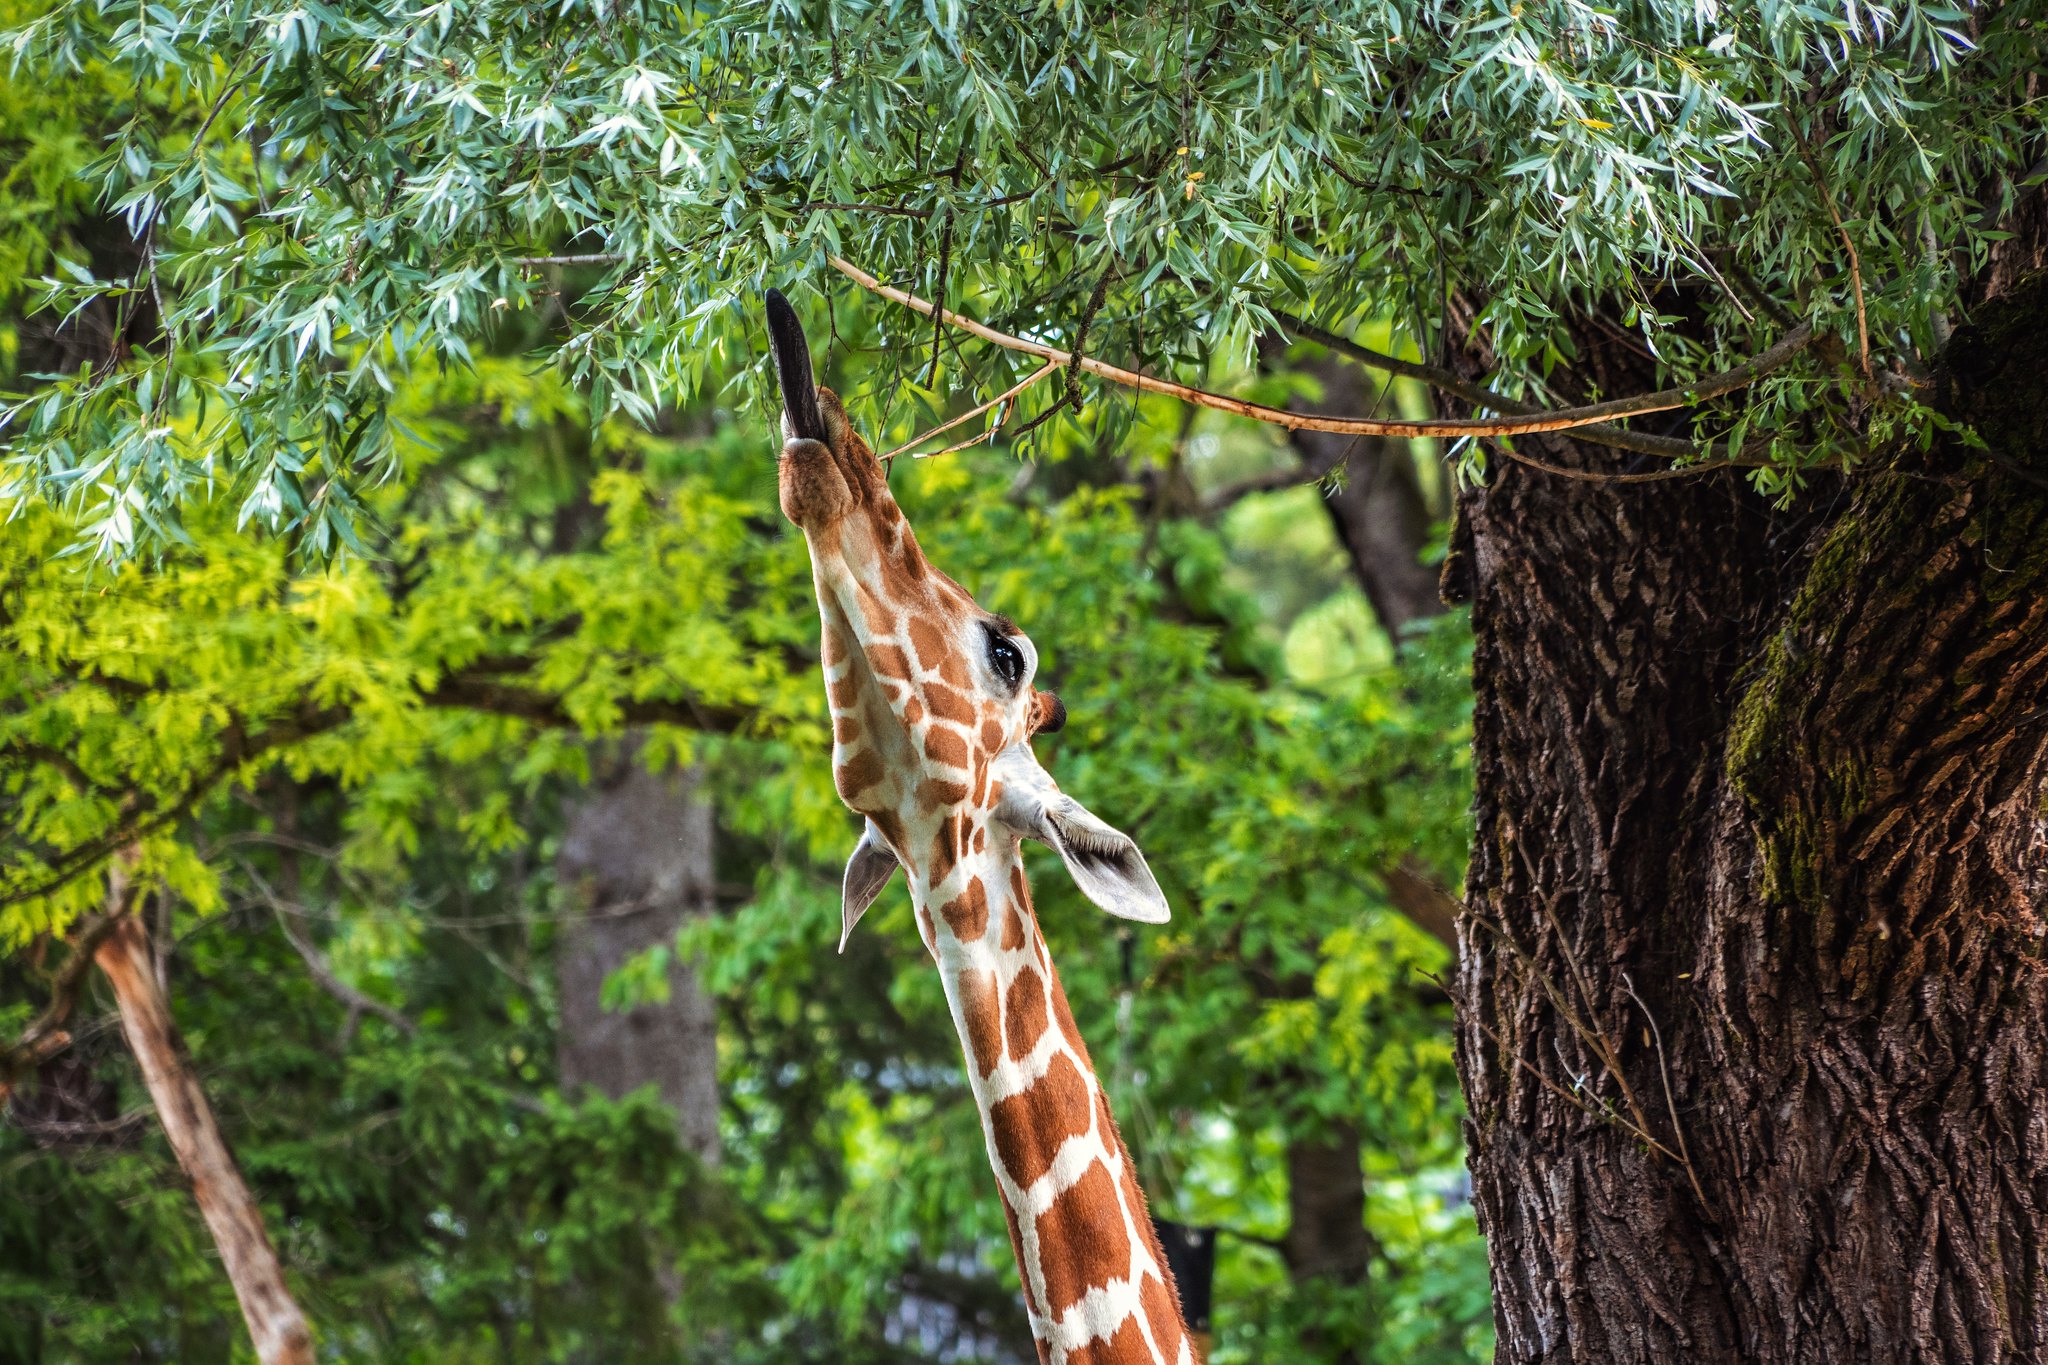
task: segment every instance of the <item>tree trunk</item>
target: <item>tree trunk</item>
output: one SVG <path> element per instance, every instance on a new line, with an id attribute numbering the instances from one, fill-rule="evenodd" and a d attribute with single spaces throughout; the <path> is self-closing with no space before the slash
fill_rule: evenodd
<path id="1" fill-rule="evenodd" d="M 631 956 L 653 947 L 670 946 L 686 917 L 710 910 L 714 899 L 712 808 L 696 796 L 691 774 L 651 774 L 630 750 L 599 776 L 570 814 L 557 859 L 557 876 L 579 904 L 580 914 L 564 927 L 556 952 L 560 1010 L 558 1061 L 561 1088 L 572 1093 L 586 1084 L 615 1099 L 652 1082 L 674 1113 L 685 1146 L 714 1163 L 719 1156 L 716 1015 L 689 964 L 673 959 L 667 969 L 668 999 L 613 1013 L 601 1007 L 603 981 Z"/>
<path id="2" fill-rule="evenodd" d="M 1366 1191 L 1360 1156 L 1360 1134 L 1352 1126 L 1337 1124 L 1321 1139 L 1299 1138 L 1290 1143 L 1286 1153 L 1290 1220 L 1280 1248 L 1291 1274 L 1300 1279 L 1326 1278 L 1347 1286 L 1365 1281 L 1376 1246 L 1364 1223 Z"/>
<path id="3" fill-rule="evenodd" d="M 1835 491 L 1809 492 L 1796 516 L 1774 513 L 1730 474 L 1637 485 L 1570 481 L 1500 460 L 1464 501 L 1446 587 L 1474 599 L 1477 802 L 1459 985 L 1460 1049 L 1476 1207 L 1490 1242 L 1501 1362 L 1991 1362 L 2048 1357 L 2048 819 L 2048 331 L 2048 281 L 2038 275 L 1988 295 L 1953 341 L 1930 402 L 1983 435 L 1989 456 L 1948 438 L 1927 453 L 1882 453 Z M 1553 439 L 1531 444 L 1559 465 L 1615 470 L 1617 456 Z M 1626 366 L 1619 348 L 1592 346 L 1586 364 Z"/>
<path id="4" fill-rule="evenodd" d="M 192 1184 L 195 1200 L 220 1252 L 260 1360 L 267 1365 L 312 1365 L 314 1354 L 306 1321 L 287 1289 L 259 1207 L 242 1178 L 189 1061 L 156 975 L 149 939 L 139 919 L 125 916 L 99 946 L 94 957 L 116 993 L 124 1035 L 134 1054 L 175 1157 Z"/>

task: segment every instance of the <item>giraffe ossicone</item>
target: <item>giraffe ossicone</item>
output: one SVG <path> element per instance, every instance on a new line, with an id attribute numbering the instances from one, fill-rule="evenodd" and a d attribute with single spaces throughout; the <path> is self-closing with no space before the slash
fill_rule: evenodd
<path id="1" fill-rule="evenodd" d="M 925 558 L 873 452 L 852 428 L 836 395 L 815 384 L 802 328 L 786 299 L 767 293 L 770 342 L 785 405 L 778 482 L 782 510 L 806 537 L 821 620 L 821 660 L 832 718 L 834 781 L 843 801 L 867 822 L 844 871 L 841 946 L 900 866 L 907 876 L 920 936 L 939 967 L 1016 1253 L 1033 1336 L 1047 1365 L 1190 1365 L 1194 1349 L 1130 1159 L 1072 1016 L 1033 911 L 1020 846 L 1029 838 L 1052 846 L 1082 892 L 1109 913 L 1151 924 L 1168 920 L 1168 904 L 1135 842 L 1064 793 L 1032 753 L 1031 740 L 1064 724 L 1065 705 L 1036 686 L 1037 648 L 1013 622 L 989 612 Z"/>

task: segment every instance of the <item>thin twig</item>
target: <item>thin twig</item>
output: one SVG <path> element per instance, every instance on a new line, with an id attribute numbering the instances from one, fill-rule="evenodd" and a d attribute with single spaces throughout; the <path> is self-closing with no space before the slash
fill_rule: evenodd
<path id="1" fill-rule="evenodd" d="M 1677 1156 L 1650 1134 L 1639 1129 L 1627 1118 L 1610 1110 L 1591 1105 L 1582 1094 L 1575 1094 L 1544 1074 L 1509 1046 L 1497 1031 L 1482 1020 L 1475 1020 L 1480 1028 L 1502 1053 L 1527 1072 L 1542 1085 L 1588 1116 L 1615 1123 L 1650 1148 L 1676 1162 Z"/>
<path id="2" fill-rule="evenodd" d="M 884 283 L 838 256 L 829 256 L 831 265 L 863 288 L 928 316 L 940 319 L 996 345 L 1077 368 L 1142 392 L 1152 392 L 1291 429 L 1362 435 L 1410 437 L 1509 436 L 1585 428 L 1619 416 L 1644 414 L 1687 407 L 1746 385 L 1790 359 L 1812 341 L 1811 329 L 1803 324 L 1771 348 L 1741 366 L 1682 388 L 1513 419 L 1409 420 L 1356 419 L 1286 411 L 1163 380 L 1004 333 Z"/>
<path id="3" fill-rule="evenodd" d="M 1274 316 L 1294 336 L 1393 375 L 1400 375 L 1471 403 L 1523 418 L 1543 410 L 1458 376 L 1441 366 L 1388 355 L 1295 315 L 1275 312 Z M 1653 436 L 1606 426 L 1584 426 L 1572 432 L 1575 440 L 1680 460 L 1701 452 L 1692 442 L 1669 436 Z"/>
<path id="4" fill-rule="evenodd" d="M 1015 397 L 1059 368 L 1056 362 L 1049 362 L 1003 393 L 914 437 L 878 458 L 887 462 L 934 437 L 959 426 Z M 969 441 L 949 448 L 951 450 L 974 444 L 985 437 L 978 436 Z M 927 458 L 949 452 L 941 451 L 913 458 Z"/>
<path id="5" fill-rule="evenodd" d="M 1668 1114 L 1679 1149 L 1679 1156 L 1695 1194 L 1703 1209 L 1711 1208 L 1691 1161 L 1683 1127 L 1679 1120 L 1670 1079 L 1666 1054 L 1657 1020 L 1637 992 L 1628 973 L 1624 971 L 1618 977 L 1630 997 L 1642 1011 L 1654 1042 Z"/>
<path id="6" fill-rule="evenodd" d="M 1546 899 L 1540 905 L 1578 991 L 1582 1008 L 1589 1016 L 1597 1018 L 1599 1002 L 1593 991 L 1589 977 L 1580 965 L 1566 933 L 1555 911 L 1554 900 Z M 1586 1041 L 1613 1076 L 1637 1124 L 1647 1130 L 1649 1121 L 1621 1065 L 1619 1048 L 1605 1031 L 1588 1028 Z"/>
<path id="7" fill-rule="evenodd" d="M 1076 327 L 1072 358 L 1066 366 L 1063 401 L 1077 413 L 1081 411 L 1083 402 L 1079 385 L 1078 372 L 1086 357 L 1088 335 L 1105 301 L 1109 284 L 1115 272 L 1116 261 L 1113 254 L 1097 280 Z"/>
<path id="8" fill-rule="evenodd" d="M 1413 362 L 1369 348 L 1290 314 L 1276 311 L 1273 315 L 1290 333 L 1386 373 L 1411 378 L 1466 401 L 1513 415 L 1533 415 L 1541 410 L 1465 379 L 1445 368 L 1425 363 Z M 1576 428 L 1574 440 L 1672 459 L 1689 459 L 1703 453 L 1693 442 L 1602 425 Z"/>
<path id="9" fill-rule="evenodd" d="M 1603 1116 L 1623 1127 L 1675 1164 L 1685 1165 L 1679 1154 L 1655 1139 L 1649 1131 L 1646 1118 L 1621 1072 L 1618 1054 L 1610 1042 L 1582 1019 L 1553 981 L 1529 953 L 1505 929 L 1468 905 L 1466 909 L 1474 921 L 1494 934 L 1526 968 L 1558 1014 L 1615 1081 L 1629 1109 L 1629 1114 L 1589 1109 L 1583 1101 L 1574 1101 L 1582 1110 Z M 1515 1059 L 1553 1091 L 1570 1096 L 1561 1087 L 1515 1053 Z M 1505 1053 L 1509 1049 L 1482 1021 L 1480 1025 Z M 1563 933 L 1557 929 L 1561 946 Z M 1567 962 L 1573 961 L 1566 951 Z"/>
<path id="10" fill-rule="evenodd" d="M 946 295 L 952 253 L 953 223 L 949 216 L 942 233 L 937 280 L 936 296 L 943 302 Z M 924 386 L 928 391 L 936 388 L 942 356 L 944 336 L 943 324 L 935 317 L 933 322 L 932 351 L 929 371 Z"/>
<path id="11" fill-rule="evenodd" d="M 285 936 L 303 960 L 309 972 L 320 986 L 347 1007 L 351 1018 L 362 1013 L 371 1013 L 410 1037 L 418 1032 L 416 1023 L 396 1008 L 377 1000 L 346 982 L 335 972 L 328 957 L 294 922 L 294 916 L 301 913 L 296 907 L 289 907 L 258 879 L 261 894 L 270 902 L 276 918 Z M 344 1038 L 354 1031 L 351 1027 L 344 1030 Z"/>
<path id="12" fill-rule="evenodd" d="M 1795 145 L 1813 178 L 1832 223 L 1847 253 L 1856 307 L 1859 342 L 1860 367 L 1866 380 L 1871 378 L 1870 351 L 1864 290 L 1860 270 L 1860 257 L 1839 213 L 1831 189 L 1796 122 L 1788 122 Z"/>
<path id="13" fill-rule="evenodd" d="M 1631 473 L 1577 470 L 1551 464 L 1502 446 L 1494 446 L 1504 455 L 1518 463 L 1551 475 L 1581 482 L 1622 484 L 1654 482 L 1689 477 L 1728 468 L 1758 468 L 1752 462 L 1725 459 L 1706 461 L 1662 470 Z"/>

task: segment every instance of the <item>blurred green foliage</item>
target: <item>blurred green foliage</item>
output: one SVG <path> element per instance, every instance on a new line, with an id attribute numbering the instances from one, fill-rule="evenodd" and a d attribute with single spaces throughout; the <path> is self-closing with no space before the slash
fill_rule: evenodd
<path id="1" fill-rule="evenodd" d="M 110 576 L 55 552 L 65 530 L 48 512 L 23 510 L 5 540 L 8 935 L 17 955 L 1 1024 L 11 1035 L 40 1001 L 30 956 L 101 894 L 90 870 L 36 895 L 148 799 L 175 816 L 143 836 L 144 872 L 162 889 L 179 1017 L 324 1341 L 349 1359 L 904 1359 L 889 1324 L 943 1275 L 985 1286 L 1001 1311 L 1010 1258 L 942 997 L 898 885 L 836 957 L 837 867 L 856 831 L 829 789 L 803 546 L 777 524 L 764 441 L 735 422 L 709 437 L 599 439 L 593 549 L 552 550 L 547 441 L 581 428 L 543 402 L 521 412 L 458 384 L 424 396 L 467 414 L 416 479 L 379 495 L 411 506 L 389 552 L 295 576 L 277 543 L 192 518 L 194 546 Z M 1315 687 L 1230 662 L 1276 658 L 1278 629 L 1234 591 L 1230 540 L 1189 521 L 1148 527 L 1123 487 L 1011 500 L 996 456 L 906 466 L 895 482 L 933 557 L 1035 633 L 1073 720 L 1041 749 L 1063 783 L 1141 839 L 1177 913 L 1140 942 L 1127 1017 L 1118 932 L 1044 863 L 1039 911 L 1163 1213 L 1224 1225 L 1218 1360 L 1270 1358 L 1310 1328 L 1393 1359 L 1467 1359 L 1485 1340 L 1484 1261 L 1467 1213 L 1445 1206 L 1461 1157 L 1446 1008 L 1429 983 L 1448 955 L 1389 908 L 1375 871 L 1414 851 L 1454 883 L 1462 851 L 1465 635 L 1456 617 Z M 737 902 L 682 937 L 720 1007 L 725 1163 L 699 1171 L 652 1100 L 568 1102 L 552 1095 L 550 949 L 564 898 L 549 871 L 561 808 L 624 707 L 650 701 L 735 708 L 745 717 L 730 734 L 659 725 L 643 756 L 705 763 Z M 46 1360 L 203 1359 L 238 1343 L 238 1320 L 168 1157 L 146 1117 L 67 1143 L 28 1126 L 0 1137 L 11 1206 L 0 1292 Z M 1280 1147 L 1335 1120 L 1361 1130 L 1382 1264 L 1354 1291 L 1295 1285 L 1265 1242 L 1286 1230 Z M 345 1033 L 346 1008 L 312 981 L 280 930 L 278 793 L 294 793 L 312 932 L 349 984 L 418 1024 L 411 1036 L 370 1014 Z M 546 722 L 432 698 L 480 658 L 504 691 L 559 700 Z M 111 1120 L 146 1103 L 102 1014 L 81 1045 Z M 238 735 L 286 736 L 223 770 Z"/>

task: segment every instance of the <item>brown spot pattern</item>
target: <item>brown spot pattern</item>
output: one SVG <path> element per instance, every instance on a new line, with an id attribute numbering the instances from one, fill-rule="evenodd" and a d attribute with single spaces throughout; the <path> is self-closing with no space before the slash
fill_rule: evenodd
<path id="1" fill-rule="evenodd" d="M 922 617 L 913 616 L 909 628 L 910 639 L 921 665 L 929 669 L 938 667 L 947 652 L 944 637 L 934 625 Z"/>
<path id="2" fill-rule="evenodd" d="M 1073 1018 L 1061 984 L 1056 974 L 1051 972 L 1049 957 L 1041 939 L 1039 952 L 1052 983 L 1051 992 L 1054 1017 L 1069 1045 L 1085 1062 L 1089 1056 L 1085 1043 Z"/>
<path id="3" fill-rule="evenodd" d="M 1005 1034 L 1011 1059 L 1021 1061 L 1028 1055 L 1045 1032 L 1048 1021 L 1045 1000 L 1045 983 L 1035 970 L 1022 970 L 1013 980 L 1005 999 Z"/>
<path id="4" fill-rule="evenodd" d="M 970 725 L 975 718 L 973 706 L 963 692 L 941 684 L 931 684 L 926 689 L 926 703 L 933 716 L 962 725 Z"/>
<path id="5" fill-rule="evenodd" d="M 1147 1274 L 1140 1285 L 1141 1311 L 1153 1330 L 1154 1337 L 1164 1359 L 1170 1363 L 1177 1359 L 1182 1338 L 1181 1313 L 1176 1290 L 1160 1278 Z M 1163 1255 L 1155 1254 L 1158 1263 L 1164 1268 Z"/>
<path id="6" fill-rule="evenodd" d="M 922 720 L 924 713 L 924 706 L 917 697 L 911 696 L 904 701 L 903 718 L 906 725 L 916 725 Z"/>
<path id="7" fill-rule="evenodd" d="M 966 801 L 968 793 L 964 784 L 936 778 L 928 778 L 919 785 L 916 794 L 918 800 L 925 808 L 933 810 L 959 806 Z"/>
<path id="8" fill-rule="evenodd" d="M 968 756 L 967 745 L 958 733 L 947 727 L 933 725 L 927 732 L 924 742 L 925 753 L 929 759 L 958 768 L 966 768 Z"/>
<path id="9" fill-rule="evenodd" d="M 934 886 L 943 881 L 959 861 L 962 817 L 956 813 L 945 818 L 940 824 L 934 839 L 932 854 L 926 872 L 927 884 Z M 924 794 L 921 786 L 920 797 Z M 929 781 L 924 787 L 932 785 Z"/>
<path id="10" fill-rule="evenodd" d="M 1015 1258 L 1019 1264 L 1023 1293 L 1027 1308 L 1032 1314 L 1043 1315 L 1043 1306 L 1038 1300 L 1030 1275 L 1022 1273 L 1025 1260 L 1016 1213 L 1005 1197 L 1001 1199 L 1007 1229 Z M 1042 1354 L 1045 1345 L 1040 1343 Z"/>
<path id="11" fill-rule="evenodd" d="M 835 717 L 833 729 L 835 742 L 844 745 L 851 745 L 859 740 L 861 732 L 858 721 L 850 715 Z"/>
<path id="12" fill-rule="evenodd" d="M 879 677 L 897 680 L 907 680 L 912 677 L 914 671 L 909 658 L 901 648 L 892 644 L 877 644 L 870 647 L 869 658 Z"/>
<path id="13" fill-rule="evenodd" d="M 859 699 L 858 687 L 851 673 L 845 676 L 829 681 L 827 686 L 828 696 L 834 708 L 842 711 L 851 710 L 857 706 Z"/>
<path id="14" fill-rule="evenodd" d="M 827 624 L 823 632 L 821 649 L 822 661 L 828 667 L 835 667 L 847 658 L 847 647 L 843 637 L 836 627 Z"/>
<path id="15" fill-rule="evenodd" d="M 1106 1167 L 1097 1161 L 1077 1182 L 1059 1195 L 1036 1223 L 1047 1305 L 1055 1318 L 1066 1311 L 1091 1288 L 1128 1276 L 1132 1257 L 1128 1239 L 1122 1235 L 1115 1183 Z M 1118 1230 L 1107 1238 L 1094 1230 L 1107 1226 Z"/>
<path id="16" fill-rule="evenodd" d="M 986 1076 L 1001 1059 L 1001 1036 L 999 1014 L 999 998 L 996 979 L 991 971 L 970 969 L 961 974 L 961 1003 L 978 1078 Z"/>
<path id="17" fill-rule="evenodd" d="M 864 749 L 855 752 L 842 764 L 835 769 L 835 785 L 843 800 L 850 802 L 861 792 L 881 781 L 883 774 L 883 766 L 880 758 L 874 751 Z"/>
<path id="18" fill-rule="evenodd" d="M 866 591 L 859 591 L 857 595 L 858 604 L 871 637 L 890 634 L 894 625 L 894 616 L 885 606 Z"/>
<path id="19" fill-rule="evenodd" d="M 961 942 L 972 942 L 980 939 L 986 930 L 988 919 L 988 902 L 984 886 L 979 878 L 973 878 L 962 893 L 942 907 L 941 914 Z"/>
<path id="20" fill-rule="evenodd" d="M 1088 1085 L 1070 1058 L 1056 1054 L 1046 1074 L 1027 1091 L 997 1102 L 989 1111 L 998 1157 L 1013 1180 L 1027 1188 L 1045 1174 L 1064 1141 L 1089 1132 L 1091 1114 Z"/>

